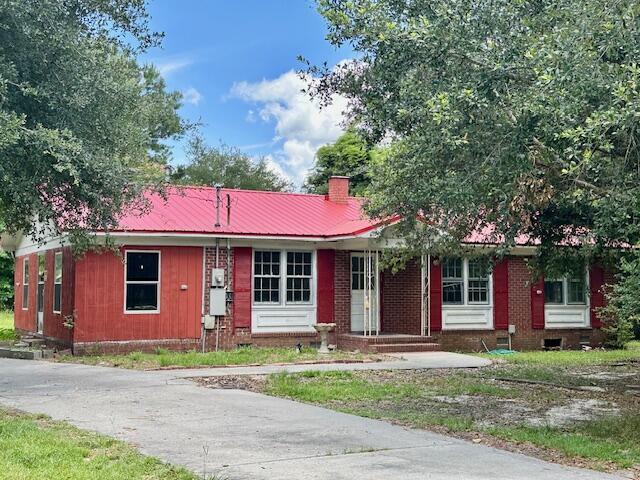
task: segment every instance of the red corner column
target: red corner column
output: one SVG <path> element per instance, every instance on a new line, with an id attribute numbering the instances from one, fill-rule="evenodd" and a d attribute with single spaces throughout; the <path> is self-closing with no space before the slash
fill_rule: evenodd
<path id="1" fill-rule="evenodd" d="M 504 330 L 508 329 L 509 323 L 509 265 L 508 258 L 504 258 L 493 267 L 493 281 L 494 325 L 494 330 Z"/>

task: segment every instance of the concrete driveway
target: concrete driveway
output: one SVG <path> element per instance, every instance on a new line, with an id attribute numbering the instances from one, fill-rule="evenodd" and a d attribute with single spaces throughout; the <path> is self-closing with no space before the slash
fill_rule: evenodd
<path id="1" fill-rule="evenodd" d="M 97 431 L 132 443 L 145 453 L 175 464 L 182 464 L 200 475 L 205 471 L 229 479 L 345 479 L 364 478 L 373 480 L 404 479 L 537 479 L 560 478 L 564 480 L 618 478 L 591 471 L 569 468 L 424 431 L 407 429 L 382 422 L 339 413 L 322 408 L 244 391 L 206 389 L 186 379 L 173 378 L 172 372 L 140 372 L 101 367 L 0 359 L 0 404 L 31 412 L 44 413 L 56 419 L 67 420 L 79 427 Z"/>

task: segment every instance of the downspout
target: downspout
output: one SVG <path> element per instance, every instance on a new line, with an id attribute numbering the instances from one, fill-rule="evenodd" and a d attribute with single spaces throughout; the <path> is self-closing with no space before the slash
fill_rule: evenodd
<path id="1" fill-rule="evenodd" d="M 216 317 L 215 321 L 216 325 L 216 338 L 215 351 L 218 351 L 219 347 L 219 338 L 220 318 Z M 220 239 L 216 237 L 216 246 L 215 265 L 215 269 L 219 268 L 219 253 Z"/>
<path id="2" fill-rule="evenodd" d="M 426 314 L 427 322 L 427 332 L 429 337 L 431 337 L 430 309 L 431 301 L 430 290 L 431 292 L 430 285 L 431 281 L 430 277 L 431 263 L 431 257 L 430 253 L 427 257 L 427 297 L 427 310 Z"/>

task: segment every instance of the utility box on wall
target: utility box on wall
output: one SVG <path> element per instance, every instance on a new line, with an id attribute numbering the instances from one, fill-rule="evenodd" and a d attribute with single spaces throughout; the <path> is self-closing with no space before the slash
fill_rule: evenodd
<path id="1" fill-rule="evenodd" d="M 213 268 L 211 274 L 211 284 L 209 302 L 209 316 L 222 316 L 226 315 L 227 293 L 227 289 L 225 283 L 225 274 L 224 269 L 218 268 Z"/>

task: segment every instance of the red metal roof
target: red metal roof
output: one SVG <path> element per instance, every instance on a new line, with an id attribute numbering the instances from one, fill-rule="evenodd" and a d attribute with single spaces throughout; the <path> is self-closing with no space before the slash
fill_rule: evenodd
<path id="1" fill-rule="evenodd" d="M 254 191 L 249 190 L 221 189 L 220 227 L 216 227 L 216 188 L 204 187 L 172 187 L 167 193 L 166 199 L 156 194 L 148 195 L 151 206 L 150 212 L 140 216 L 133 213 L 125 214 L 120 220 L 119 232 L 180 233 L 275 236 L 316 237 L 335 237 L 355 235 L 375 228 L 381 222 L 374 222 L 362 213 L 362 198 L 349 197 L 346 204 L 331 202 L 323 195 Z M 230 199 L 230 218 L 227 222 L 227 193 Z"/>

